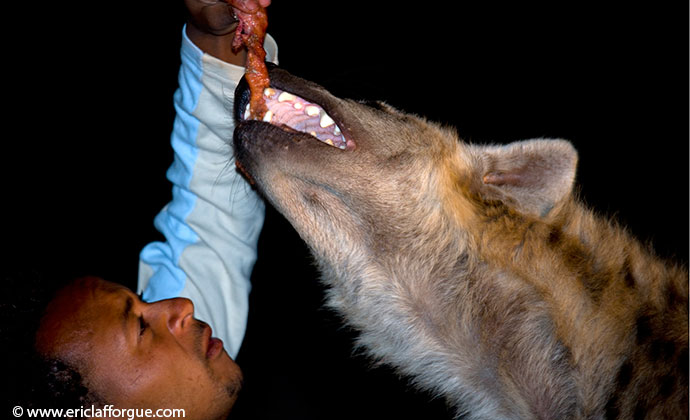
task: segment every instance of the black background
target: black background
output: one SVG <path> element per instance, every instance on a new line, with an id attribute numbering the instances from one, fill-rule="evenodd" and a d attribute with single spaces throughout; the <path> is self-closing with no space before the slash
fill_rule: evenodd
<path id="1" fill-rule="evenodd" d="M 571 140 L 581 155 L 577 178 L 583 200 L 603 214 L 616 217 L 643 241 L 651 242 L 662 256 L 688 263 L 688 5 L 675 1 L 672 6 L 624 2 L 556 2 L 526 5 L 515 2 L 447 2 L 447 6 L 393 2 L 298 1 L 276 0 L 269 10 L 269 31 L 278 42 L 281 67 L 322 84 L 339 96 L 384 100 L 397 107 L 455 127 L 466 141 L 503 143 L 534 137 L 559 137 Z M 152 226 L 153 217 L 172 197 L 164 174 L 173 159 L 168 141 L 173 119 L 172 95 L 176 87 L 181 29 L 184 19 L 182 1 L 163 2 L 33 3 L 5 6 L 3 29 L 3 174 L 4 270 L 27 266 L 41 270 L 97 275 L 135 287 L 139 249 L 159 236 Z M 254 275 L 248 331 L 238 362 L 245 372 L 246 386 L 231 419 L 451 419 L 443 402 L 412 390 L 387 368 L 370 366 L 366 358 L 352 353 L 353 332 L 344 328 L 336 315 L 322 308 L 323 294 L 306 248 L 286 222 L 269 207 Z"/>

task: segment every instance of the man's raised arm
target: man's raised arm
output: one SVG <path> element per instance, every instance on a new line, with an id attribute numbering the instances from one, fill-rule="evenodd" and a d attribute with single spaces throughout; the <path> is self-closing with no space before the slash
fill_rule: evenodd
<path id="1" fill-rule="evenodd" d="M 223 1 L 185 0 L 190 12 L 190 19 L 183 32 L 179 86 L 174 96 L 176 114 L 171 139 L 175 160 L 166 175 L 173 185 L 173 198 L 156 217 L 154 223 L 167 241 L 150 243 L 141 251 L 138 288 L 147 302 L 180 296 L 190 298 L 195 304 L 197 318 L 209 323 L 217 336 L 222 339 L 230 356 L 236 356 L 245 333 L 251 272 L 256 258 L 256 246 L 264 218 L 264 204 L 235 170 L 232 147 L 234 124 L 232 109 L 235 88 L 244 71 L 245 51 L 234 54 L 230 48 L 236 24 L 231 8 Z M 271 37 L 267 36 L 265 47 L 268 61 L 277 62 L 277 46 Z"/>

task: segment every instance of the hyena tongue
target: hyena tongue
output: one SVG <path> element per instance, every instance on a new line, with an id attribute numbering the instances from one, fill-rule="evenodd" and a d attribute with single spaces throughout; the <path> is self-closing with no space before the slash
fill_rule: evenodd
<path id="1" fill-rule="evenodd" d="M 348 142 L 340 128 L 321 106 L 285 91 L 268 87 L 264 92 L 264 97 L 268 110 L 263 117 L 263 121 L 279 126 L 283 126 L 300 132 L 307 133 L 324 143 L 342 149 L 347 149 Z M 245 119 L 249 118 L 249 105 L 247 105 L 244 115 Z"/>

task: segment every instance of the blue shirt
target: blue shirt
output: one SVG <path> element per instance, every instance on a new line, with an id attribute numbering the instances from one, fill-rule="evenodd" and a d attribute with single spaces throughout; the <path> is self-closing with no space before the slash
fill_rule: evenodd
<path id="1" fill-rule="evenodd" d="M 166 175 L 173 185 L 173 198 L 155 218 L 154 223 L 167 241 L 150 243 L 141 251 L 138 290 L 148 302 L 177 297 L 187 297 L 195 304 L 195 317 L 208 323 L 213 328 L 213 335 L 223 340 L 225 349 L 232 358 L 236 357 L 246 330 L 251 272 L 256 259 L 257 242 L 264 218 L 264 204 L 235 169 L 232 145 L 234 91 L 245 69 L 222 61 L 204 53 L 190 41 L 183 29 L 179 86 L 173 97 L 176 113 L 171 140 L 175 159 Z M 277 62 L 277 45 L 271 37 L 267 35 L 265 45 L 267 61 Z"/>

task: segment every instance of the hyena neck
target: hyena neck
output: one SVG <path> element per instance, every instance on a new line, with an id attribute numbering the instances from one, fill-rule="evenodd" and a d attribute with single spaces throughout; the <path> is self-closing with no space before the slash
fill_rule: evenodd
<path id="1" fill-rule="evenodd" d="M 537 290 L 548 295 L 561 295 L 567 290 L 587 301 L 598 303 L 607 295 L 635 295 L 638 303 L 663 301 L 667 289 L 666 283 L 677 281 L 685 275 L 682 269 L 668 265 L 616 223 L 596 215 L 570 196 L 547 217 L 542 219 L 522 215 L 501 202 L 483 206 L 477 231 L 473 232 L 481 258 L 495 266 L 518 274 L 529 281 Z"/>
<path id="2" fill-rule="evenodd" d="M 683 390 L 682 381 L 676 386 L 677 368 L 687 358 L 688 298 L 687 272 L 678 266 L 666 264 L 617 224 L 597 216 L 573 199 L 569 198 L 545 220 L 524 216 L 501 204 L 485 206 L 475 236 L 480 258 L 501 275 L 492 279 L 494 288 L 530 290 L 546 304 L 548 317 L 553 324 L 554 338 L 568 349 L 576 387 L 583 392 L 578 403 L 583 412 L 592 413 L 634 405 L 639 394 L 656 392 L 660 375 L 652 374 L 654 370 L 643 368 L 652 366 L 660 372 L 668 371 L 667 394 L 672 395 Z M 647 384 L 650 390 L 639 388 L 636 393 L 628 388 L 628 377 L 623 385 L 616 382 L 625 366 L 637 364 L 640 377 L 632 380 Z M 611 378 L 607 382 L 596 378 Z"/>

